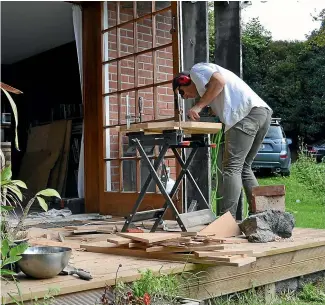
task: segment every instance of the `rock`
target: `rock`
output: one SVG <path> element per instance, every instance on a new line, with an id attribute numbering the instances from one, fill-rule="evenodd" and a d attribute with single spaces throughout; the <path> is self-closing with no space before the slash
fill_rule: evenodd
<path id="1" fill-rule="evenodd" d="M 249 241 L 252 242 L 261 243 L 273 241 L 278 237 L 285 238 L 290 238 L 295 224 L 295 220 L 293 215 L 287 212 L 269 210 L 264 212 L 253 215 L 244 220 L 239 226 L 243 233 L 247 236 Z"/>

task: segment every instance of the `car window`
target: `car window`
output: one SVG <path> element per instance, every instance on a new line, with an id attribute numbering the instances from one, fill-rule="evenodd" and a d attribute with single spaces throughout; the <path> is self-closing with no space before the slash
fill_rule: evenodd
<path id="1" fill-rule="evenodd" d="M 278 139 L 282 139 L 284 137 L 280 126 L 270 126 L 270 127 L 266 135 L 266 138 Z"/>

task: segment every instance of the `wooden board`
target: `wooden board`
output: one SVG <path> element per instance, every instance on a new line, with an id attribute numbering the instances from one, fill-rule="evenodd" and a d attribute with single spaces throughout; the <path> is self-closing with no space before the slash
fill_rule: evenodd
<path id="1" fill-rule="evenodd" d="M 120 236 L 116 236 L 118 237 L 113 237 L 107 238 L 107 241 L 114 244 L 119 245 L 123 245 L 128 244 L 132 242 L 132 239 L 125 238 Z"/>
<path id="2" fill-rule="evenodd" d="M 191 134 L 211 134 L 218 133 L 222 128 L 222 123 L 198 122 L 181 122 L 181 123 L 173 121 L 168 121 L 164 122 L 154 122 L 144 123 L 132 124 L 128 130 L 126 126 L 121 126 L 119 130 L 122 132 L 135 132 L 142 131 L 150 133 L 161 133 L 165 130 L 174 130 L 181 129 L 185 132 Z"/>
<path id="3" fill-rule="evenodd" d="M 66 136 L 67 126 L 67 122 L 68 121 L 65 120 L 61 121 L 60 130 L 61 128 L 60 136 L 63 139 L 56 138 L 55 141 L 58 141 L 57 144 L 60 148 L 59 155 L 52 170 L 51 171 L 48 182 L 48 187 L 55 189 L 62 195 L 61 190 L 58 189 L 58 182 L 60 174 L 61 165 L 63 160 L 63 153 Z"/>
<path id="4" fill-rule="evenodd" d="M 230 255 L 242 255 L 253 256 L 253 251 L 251 250 L 226 250 L 208 251 L 203 251 L 199 250 L 194 252 L 194 253 L 196 257 L 209 257 L 213 256 Z"/>
<path id="5" fill-rule="evenodd" d="M 66 184 L 68 169 L 69 158 L 70 150 L 71 135 L 72 127 L 72 120 L 68 120 L 67 123 L 66 130 L 65 139 L 63 147 L 61 162 L 60 167 L 58 180 L 57 187 L 57 191 L 64 196 L 65 196 L 65 192 Z"/>
<path id="6" fill-rule="evenodd" d="M 116 235 L 131 239 L 137 241 L 143 242 L 149 244 L 157 242 L 175 239 L 182 236 L 178 233 L 116 233 Z"/>
<path id="7" fill-rule="evenodd" d="M 159 247 L 156 248 L 158 252 L 172 253 L 183 252 L 187 252 L 200 251 L 219 250 L 223 250 L 225 246 L 221 245 L 198 245 L 196 246 L 181 246 L 177 247 L 171 246 L 164 246 L 163 249 L 157 248 Z M 154 250 L 152 249 L 148 251 L 146 252 L 154 252 Z"/>
<path id="8" fill-rule="evenodd" d="M 28 138 L 26 152 L 23 158 L 20 170 L 19 177 L 20 180 L 25 181 L 28 186 L 28 190 L 34 193 L 52 185 L 56 188 L 56 183 L 54 184 L 54 180 L 57 181 L 57 172 L 51 179 L 51 173 L 53 170 L 62 150 L 66 128 L 66 121 L 62 120 L 60 121 L 56 121 L 50 124 L 35 127 L 31 128 Z"/>
<path id="9" fill-rule="evenodd" d="M 231 237 L 240 235 L 241 233 L 240 229 L 238 225 L 233 217 L 230 212 L 228 212 L 223 215 L 217 219 L 205 228 L 200 231 L 199 233 L 200 235 L 205 234 L 214 233 L 216 237 Z"/>

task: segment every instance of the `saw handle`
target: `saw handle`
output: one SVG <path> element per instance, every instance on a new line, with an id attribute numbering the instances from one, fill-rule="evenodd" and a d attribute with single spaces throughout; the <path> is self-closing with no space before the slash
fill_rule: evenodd
<path id="1" fill-rule="evenodd" d="M 77 275 L 77 277 L 78 275 L 80 279 L 87 280 L 91 280 L 92 278 L 91 274 L 90 273 L 80 269 L 77 269 L 72 272 L 72 273 Z"/>

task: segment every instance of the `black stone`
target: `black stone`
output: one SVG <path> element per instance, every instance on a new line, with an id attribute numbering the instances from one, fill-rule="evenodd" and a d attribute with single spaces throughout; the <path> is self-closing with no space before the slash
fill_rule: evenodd
<path id="1" fill-rule="evenodd" d="M 264 212 L 253 215 L 244 220 L 239 226 L 242 231 L 248 238 L 249 242 L 263 243 L 273 241 L 278 237 L 285 238 L 290 238 L 292 235 L 292 231 L 295 225 L 295 220 L 293 215 L 287 212 L 274 211 L 270 210 Z"/>

